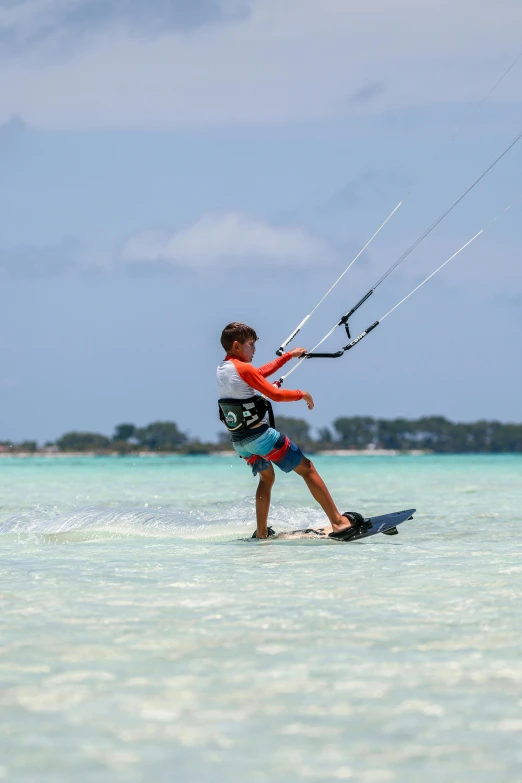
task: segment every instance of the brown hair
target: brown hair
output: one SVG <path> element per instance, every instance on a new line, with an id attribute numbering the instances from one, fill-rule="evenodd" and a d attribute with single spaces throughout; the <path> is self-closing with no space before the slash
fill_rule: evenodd
<path id="1" fill-rule="evenodd" d="M 221 337 L 221 344 L 225 351 L 229 351 L 232 347 L 235 340 L 240 343 L 244 343 L 249 339 L 258 340 L 257 334 L 253 328 L 245 324 L 238 322 L 231 322 L 223 330 Z"/>

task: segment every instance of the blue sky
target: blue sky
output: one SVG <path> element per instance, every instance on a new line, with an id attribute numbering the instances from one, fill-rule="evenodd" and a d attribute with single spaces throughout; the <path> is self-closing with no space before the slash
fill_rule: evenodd
<path id="1" fill-rule="evenodd" d="M 256 359 L 266 361 L 415 182 L 412 195 L 305 328 L 297 343 L 311 347 L 522 129 L 522 60 L 470 120 L 470 113 L 521 50 L 522 7 L 512 0 L 427 3 L 369 1 L 362 6 L 341 0 L 250 0 L 104 1 L 0 0 L 0 282 L 1 288 L 0 438 L 52 440 L 71 428 L 111 433 L 117 423 L 171 419 L 193 435 L 211 438 L 220 430 L 215 411 L 215 367 L 221 358 L 219 331 L 230 319 L 250 322 L 261 336 Z M 438 414 L 465 421 L 483 418 L 522 422 L 522 338 L 521 208 L 522 201 L 342 360 L 306 363 L 288 380 L 291 387 L 309 390 L 317 400 L 312 414 L 300 403 L 285 407 L 284 414 L 307 417 L 315 428 L 340 415 L 407 416 Z M 354 332 L 368 326 L 522 192 L 522 141 L 381 287 L 354 319 Z M 334 350 L 344 342 L 340 331 L 327 344 Z"/>

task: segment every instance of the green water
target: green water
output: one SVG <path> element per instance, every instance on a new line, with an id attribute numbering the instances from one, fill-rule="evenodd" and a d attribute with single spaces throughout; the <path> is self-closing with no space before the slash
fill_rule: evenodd
<path id="1" fill-rule="evenodd" d="M 397 537 L 378 536 L 356 543 L 239 541 L 254 530 L 253 481 L 241 460 L 221 457 L 167 458 L 0 459 L 0 779 L 18 782 L 177 781 L 181 783 L 323 781 L 455 781 L 511 783 L 522 779 L 522 646 L 521 635 L 522 553 L 518 534 L 522 518 L 522 458 L 507 456 L 423 457 L 325 457 L 314 460 L 340 506 L 370 515 L 416 506 L 416 519 L 403 525 Z M 279 531 L 324 523 L 299 476 L 277 474 L 271 522 Z"/>

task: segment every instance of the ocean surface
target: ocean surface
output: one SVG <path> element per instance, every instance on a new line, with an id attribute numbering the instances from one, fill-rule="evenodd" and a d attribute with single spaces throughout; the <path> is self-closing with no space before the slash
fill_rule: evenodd
<path id="1" fill-rule="evenodd" d="M 222 783 L 315 781 L 516 783 L 522 780 L 522 456 L 474 456 L 318 457 L 315 462 L 341 508 L 371 515 L 416 507 L 415 519 L 402 525 L 398 537 L 375 536 L 359 543 L 242 540 L 254 531 L 254 482 L 243 462 L 233 457 L 0 458 L 0 779 L 14 783 L 108 783 L 152 781 L 156 783 Z M 325 523 L 299 476 L 278 473 L 270 522 L 279 531 Z"/>

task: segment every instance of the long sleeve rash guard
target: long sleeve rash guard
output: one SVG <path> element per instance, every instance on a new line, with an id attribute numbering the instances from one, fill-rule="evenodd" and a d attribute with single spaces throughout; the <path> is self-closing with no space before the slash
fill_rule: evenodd
<path id="1" fill-rule="evenodd" d="M 217 368 L 217 382 L 219 398 L 231 398 L 241 400 L 250 398 L 257 392 L 276 402 L 301 400 L 304 392 L 300 390 L 291 390 L 278 388 L 265 379 L 276 372 L 292 358 L 288 351 L 280 357 L 266 364 L 259 368 L 255 368 L 251 363 L 244 362 L 228 354 Z"/>

